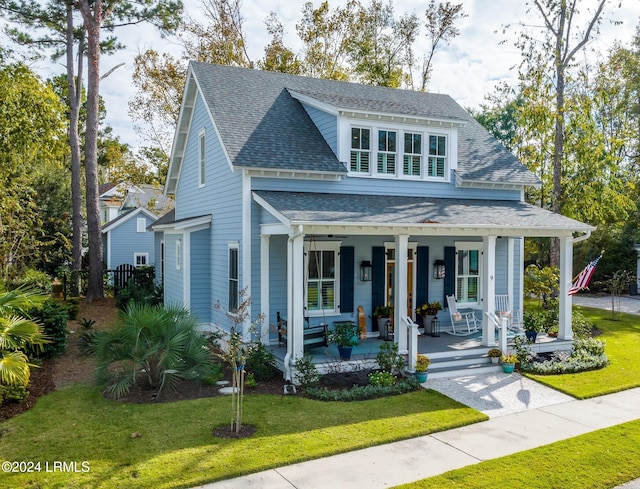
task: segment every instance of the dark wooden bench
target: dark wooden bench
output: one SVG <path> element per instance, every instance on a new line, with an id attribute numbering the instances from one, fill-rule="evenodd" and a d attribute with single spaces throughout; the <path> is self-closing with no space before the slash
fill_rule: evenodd
<path id="1" fill-rule="evenodd" d="M 311 349 L 321 346 L 328 347 L 328 329 L 326 325 L 319 325 L 321 326 L 307 327 L 303 328 L 303 351 L 306 352 Z M 277 313 L 278 331 L 279 343 L 286 345 L 287 339 L 287 321 L 281 318 L 279 312 Z"/>

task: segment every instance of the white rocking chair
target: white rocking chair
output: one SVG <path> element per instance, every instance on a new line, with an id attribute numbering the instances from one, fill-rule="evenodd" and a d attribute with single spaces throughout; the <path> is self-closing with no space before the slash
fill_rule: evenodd
<path id="1" fill-rule="evenodd" d="M 496 310 L 495 315 L 499 318 L 503 317 L 507 317 L 509 321 L 508 328 L 509 332 L 515 335 L 522 333 L 522 329 L 520 323 L 518 315 L 515 311 L 512 311 L 509 305 L 509 295 L 495 295 L 495 306 Z"/>
<path id="2" fill-rule="evenodd" d="M 478 322 L 473 311 L 463 312 L 458 310 L 454 295 L 446 296 L 447 300 L 452 327 L 452 331 L 445 331 L 449 334 L 457 336 L 465 336 L 473 334 L 479 331 Z"/>

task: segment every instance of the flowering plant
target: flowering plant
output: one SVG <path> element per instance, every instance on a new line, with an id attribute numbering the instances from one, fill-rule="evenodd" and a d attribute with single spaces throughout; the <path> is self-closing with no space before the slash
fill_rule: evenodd
<path id="1" fill-rule="evenodd" d="M 415 369 L 418 372 L 426 372 L 431 362 L 429 358 L 425 355 L 420 354 L 417 356 L 417 360 L 416 364 Z"/>
<path id="2" fill-rule="evenodd" d="M 438 311 L 442 310 L 442 304 L 437 301 L 432 302 L 428 302 L 423 304 L 416 309 L 416 314 L 425 315 L 437 315 Z"/>

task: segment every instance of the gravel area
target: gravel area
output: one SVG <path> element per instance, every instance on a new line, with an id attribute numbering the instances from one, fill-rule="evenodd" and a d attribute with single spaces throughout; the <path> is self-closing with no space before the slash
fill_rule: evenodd
<path id="1" fill-rule="evenodd" d="M 503 373 L 491 374 L 480 374 L 448 378 L 428 379 L 426 386 L 486 414 L 490 417 L 497 417 L 570 401 L 574 398 L 515 373 L 509 374 Z"/>

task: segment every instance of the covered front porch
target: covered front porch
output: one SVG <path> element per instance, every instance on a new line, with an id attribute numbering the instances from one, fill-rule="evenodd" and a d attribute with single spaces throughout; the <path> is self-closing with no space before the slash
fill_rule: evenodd
<path id="1" fill-rule="evenodd" d="M 484 345 L 482 339 L 482 331 L 473 335 L 462 337 L 454 336 L 444 333 L 436 337 L 421 333 L 418 337 L 417 353 L 427 355 L 432 362 L 429 370 L 431 378 L 459 375 L 463 373 L 478 373 L 501 369 L 492 364 L 487 354 L 490 348 L 499 346 L 499 339 L 497 335 L 493 346 Z M 331 344 L 327 347 L 318 346 L 307 351 L 320 373 L 339 372 L 354 369 L 377 368 L 376 357 L 380 347 L 386 341 L 378 338 L 370 338 L 361 341 L 353 350 L 351 360 L 347 361 L 341 360 L 336 345 Z M 571 341 L 562 340 L 543 334 L 539 334 L 535 342 L 530 344 L 531 348 L 538 353 L 548 352 L 571 349 Z M 276 363 L 279 368 L 284 371 L 284 363 L 287 351 L 286 345 L 273 345 L 269 347 L 276 358 Z M 512 347 L 513 341 L 507 340 L 508 350 Z"/>
<path id="2" fill-rule="evenodd" d="M 305 329 L 340 321 L 361 322 L 362 316 L 356 311 L 363 306 L 366 339 L 356 348 L 351 363 L 373 364 L 381 340 L 372 316 L 378 305 L 393 305 L 394 338 L 400 353 L 407 356 L 410 371 L 419 352 L 432 358 L 432 372 L 437 361 L 457 361 L 457 357 L 467 356 L 479 361 L 496 342 L 496 326 L 489 317 L 497 311 L 496 294 L 509 296 L 514 312 L 522 317 L 524 239 L 528 237 L 557 237 L 561 241 L 559 339 L 548 340 L 549 344 L 571 341 L 571 297 L 568 293 L 572 277 L 573 242 L 588 237 L 592 227 L 519 201 L 498 201 L 350 195 L 255 191 L 253 197 L 257 205 L 268 213 L 272 220 L 260 223 L 258 307 L 267 316 L 262 332 L 263 341 L 272 345 L 286 378 L 292 381 L 295 373 L 295 361 L 305 353 Z M 462 308 L 473 307 L 481 327 L 474 336 L 457 337 L 446 334 L 451 327 L 449 310 L 439 312 L 442 332 L 439 338 L 421 335 L 414 339 L 411 326 L 415 308 L 425 302 L 440 301 L 446 309 L 446 297 L 454 293 Z M 341 364 L 334 344 L 326 350 L 315 348 L 308 351 L 322 369 L 329 369 Z M 286 345 L 278 345 L 277 331 L 270 327 L 276 324 L 276 311 L 287 321 Z M 358 273 L 358 263 L 373 262 L 372 281 L 367 280 Z M 434 276 L 435 261 L 447 263 L 444 277 Z"/>

